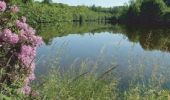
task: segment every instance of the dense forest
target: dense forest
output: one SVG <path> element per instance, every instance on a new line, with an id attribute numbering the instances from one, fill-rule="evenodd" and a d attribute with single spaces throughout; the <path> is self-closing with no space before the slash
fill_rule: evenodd
<path id="1" fill-rule="evenodd" d="M 126 6 L 116 7 L 115 12 L 115 14 L 113 14 L 113 18 L 112 18 L 115 23 L 115 21 L 117 22 L 131 24 L 139 24 L 141 25 L 145 24 L 150 25 L 148 24 L 157 25 L 169 25 L 170 21 L 170 1 L 168 0 L 132 0 L 129 5 Z"/>
<path id="2" fill-rule="evenodd" d="M 49 0 L 45 0 L 42 2 L 34 2 L 30 0 L 18 0 L 11 2 L 19 5 L 22 9 L 20 16 L 21 15 L 25 15 L 30 23 L 42 23 L 57 22 L 69 22 L 76 21 L 83 23 L 81 22 L 90 21 L 99 21 L 97 22 L 109 20 L 111 17 L 111 12 L 107 11 L 109 10 L 108 8 L 104 8 L 92 6 L 91 7 L 83 6 L 68 6 L 67 4 L 55 3 L 50 3 L 53 2 Z M 29 9 L 26 8 L 30 7 L 29 8 Z"/>
<path id="3" fill-rule="evenodd" d="M 17 3 L 22 7 L 21 15 L 24 15 L 28 17 L 30 23 L 44 23 L 57 21 L 58 22 L 68 22 L 77 21 L 83 23 L 81 22 L 90 21 L 98 21 L 96 22 L 105 21 L 115 23 L 124 23 L 133 25 L 134 24 L 145 25 L 147 22 L 147 25 L 151 24 L 158 25 L 169 25 L 170 23 L 170 0 L 131 0 L 128 5 L 114 7 L 104 8 L 99 6 L 99 7 L 94 5 L 90 6 L 70 6 L 65 4 L 57 3 L 53 3 L 52 0 L 45 0 L 42 2 L 33 2 L 33 0 L 17 0 L 12 2 Z M 29 9 L 27 9 L 27 6 L 29 6 Z"/>

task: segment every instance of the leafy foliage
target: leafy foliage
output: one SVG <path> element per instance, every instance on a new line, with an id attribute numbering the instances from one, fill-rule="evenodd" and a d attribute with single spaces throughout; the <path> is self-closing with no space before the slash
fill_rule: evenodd
<path id="1" fill-rule="evenodd" d="M 119 11 L 118 14 L 119 12 L 119 16 L 118 18 L 120 21 L 121 22 L 129 24 L 138 24 L 142 25 L 141 24 L 145 25 L 149 24 L 156 25 L 166 25 L 170 23 L 169 19 L 170 19 L 169 15 L 170 11 L 169 8 L 163 0 L 133 0 L 131 1 L 129 6 L 123 6 L 126 7 L 126 8 L 123 13 Z M 120 6 L 119 9 L 121 9 Z"/>
<path id="2" fill-rule="evenodd" d="M 68 22 L 77 21 L 83 23 L 81 22 L 90 21 L 102 21 L 106 20 L 110 18 L 111 14 L 109 13 L 94 11 L 89 8 L 85 6 L 79 6 L 75 7 L 73 6 L 69 6 L 65 4 L 51 3 L 42 3 L 34 2 L 36 3 L 31 3 L 27 5 L 25 5 L 21 3 L 20 4 L 22 8 L 21 15 L 26 15 L 30 23 L 43 23 L 60 22 Z M 26 8 L 30 7 L 29 8 L 29 9 Z"/>

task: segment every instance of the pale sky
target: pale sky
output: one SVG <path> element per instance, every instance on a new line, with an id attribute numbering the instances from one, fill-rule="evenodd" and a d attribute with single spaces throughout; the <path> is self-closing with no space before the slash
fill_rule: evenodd
<path id="1" fill-rule="evenodd" d="M 90 6 L 94 4 L 97 6 L 107 7 L 120 6 L 128 3 L 129 0 L 53 0 L 53 2 L 58 3 L 62 3 L 75 6 L 78 5 L 85 5 Z M 37 1 L 43 1 L 41 0 L 34 0 Z"/>

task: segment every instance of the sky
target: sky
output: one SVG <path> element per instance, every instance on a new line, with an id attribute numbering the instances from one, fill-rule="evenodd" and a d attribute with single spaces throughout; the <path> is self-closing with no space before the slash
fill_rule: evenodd
<path id="1" fill-rule="evenodd" d="M 128 3 L 129 0 L 53 0 L 53 2 L 58 3 L 62 3 L 74 6 L 79 5 L 83 5 L 90 6 L 94 4 L 94 5 L 98 6 L 107 7 L 120 6 L 125 4 Z M 37 1 L 43 1 L 41 0 L 34 0 Z"/>

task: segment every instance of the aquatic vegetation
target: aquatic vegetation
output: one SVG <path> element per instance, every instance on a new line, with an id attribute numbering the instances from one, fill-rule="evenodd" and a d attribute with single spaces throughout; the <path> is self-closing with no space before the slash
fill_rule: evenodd
<path id="1" fill-rule="evenodd" d="M 44 100 L 53 99 L 72 100 L 83 99 L 88 100 L 92 99 L 103 100 L 168 100 L 170 91 L 162 88 L 162 87 L 157 84 L 161 81 L 150 81 L 149 85 L 144 84 L 140 83 L 140 81 L 136 82 L 135 80 L 129 81 L 132 83 L 131 84 L 128 88 L 124 90 L 119 87 L 119 84 L 121 84 L 121 80 L 120 82 L 112 73 L 115 69 L 110 68 L 112 69 L 107 70 L 100 75 L 95 72 L 94 69 L 87 71 L 84 69 L 88 67 L 86 63 L 81 62 L 83 63 L 79 66 L 81 68 L 78 72 L 73 67 L 67 71 L 63 72 L 64 71 L 60 71 L 60 69 L 56 70 L 56 68 L 50 70 L 46 76 L 42 75 L 41 79 L 32 86 L 39 92 L 39 95 L 34 98 L 41 99 L 46 99 Z M 140 73 L 135 73 L 138 74 Z"/>

